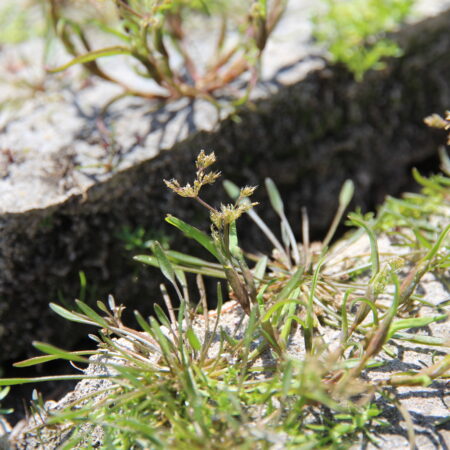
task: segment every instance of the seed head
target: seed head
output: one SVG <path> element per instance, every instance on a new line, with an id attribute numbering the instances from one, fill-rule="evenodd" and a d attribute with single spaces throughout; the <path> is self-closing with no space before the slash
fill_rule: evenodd
<path id="1" fill-rule="evenodd" d="M 215 162 L 216 160 L 214 153 L 206 156 L 202 149 L 197 158 L 196 163 L 197 170 L 196 174 L 196 178 L 193 183 L 193 186 L 189 183 L 184 186 L 181 186 L 177 179 L 165 180 L 164 181 L 168 188 L 169 188 L 180 196 L 194 198 L 198 197 L 200 191 L 203 186 L 207 184 L 212 184 L 221 176 L 221 172 L 205 172 L 205 169 Z"/>
<path id="2" fill-rule="evenodd" d="M 206 153 L 202 149 L 197 157 L 196 164 L 196 166 L 199 171 L 204 170 L 216 162 L 216 158 L 214 152 L 213 152 L 208 155 L 204 154 Z"/>
<path id="3" fill-rule="evenodd" d="M 220 210 L 217 210 L 210 213 L 210 218 L 215 227 L 220 230 L 224 228 L 224 226 L 229 225 L 235 221 L 244 213 L 251 209 L 252 207 L 257 205 L 259 203 L 248 203 L 246 204 L 242 204 L 237 206 L 229 204 L 227 205 L 221 205 Z"/>
<path id="4" fill-rule="evenodd" d="M 200 188 L 200 187 L 196 186 L 194 181 L 194 187 L 191 186 L 190 183 L 186 184 L 184 187 L 180 186 L 179 182 L 175 179 L 171 179 L 173 180 L 164 180 L 165 184 L 169 188 L 177 194 L 183 197 L 187 197 L 194 198 L 198 196 L 198 192 Z"/>
<path id="5" fill-rule="evenodd" d="M 249 197 L 253 194 L 257 187 L 245 186 L 247 187 L 241 188 L 239 197 L 240 199 L 244 198 Z"/>

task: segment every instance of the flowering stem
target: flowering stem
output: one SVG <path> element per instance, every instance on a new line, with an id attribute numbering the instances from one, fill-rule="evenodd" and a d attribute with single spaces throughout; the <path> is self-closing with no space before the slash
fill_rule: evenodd
<path id="1" fill-rule="evenodd" d="M 193 197 L 202 205 L 212 212 L 216 212 L 216 210 L 214 208 L 199 197 Z"/>

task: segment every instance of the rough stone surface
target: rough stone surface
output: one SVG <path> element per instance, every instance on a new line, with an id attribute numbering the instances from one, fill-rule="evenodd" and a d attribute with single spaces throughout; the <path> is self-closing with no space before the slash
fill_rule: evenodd
<path id="1" fill-rule="evenodd" d="M 84 270 L 93 296 L 104 297 L 111 292 L 130 309 L 137 308 L 145 314 L 151 310 L 160 280 L 151 272 L 131 262 L 116 234 L 124 225 L 168 232 L 162 224 L 164 212 L 171 212 L 192 223 L 204 223 L 204 215 L 167 191 L 160 180 L 175 177 L 183 181 L 192 174 L 192 163 L 200 148 L 215 151 L 224 176 L 240 184 L 261 184 L 266 176 L 274 177 L 282 193 L 293 224 L 299 224 L 300 207 L 307 206 L 313 230 L 320 232 L 326 228 L 335 211 L 337 193 L 346 177 L 356 182 L 356 203 L 364 207 L 379 203 L 386 193 L 397 193 L 408 186 L 411 166 L 423 164 L 433 158 L 442 136 L 432 137 L 422 122 L 424 115 L 445 110 L 450 103 L 450 36 L 448 29 L 449 11 L 403 30 L 398 36 L 406 55 L 390 63 L 384 72 L 368 73 L 362 84 L 355 84 L 349 74 L 340 67 L 327 67 L 309 72 L 302 81 L 289 85 L 265 84 L 268 95 L 213 128 L 199 129 L 189 112 L 198 105 L 177 105 L 149 114 L 149 105 L 137 100 L 125 100 L 112 108 L 105 120 L 113 136 L 95 121 L 97 110 L 79 111 L 79 96 L 90 95 L 104 98 L 104 90 L 95 91 L 96 83 L 76 91 L 52 92 L 58 99 L 53 114 L 46 118 L 54 127 L 36 129 L 35 146 L 50 145 L 60 125 L 60 117 L 67 110 L 77 112 L 63 127 L 63 137 L 79 130 L 78 141 L 98 152 L 101 167 L 86 169 L 91 153 L 75 157 L 72 139 L 66 141 L 66 152 L 53 159 L 47 153 L 49 173 L 43 184 L 53 184 L 61 196 L 51 203 L 15 209 L 19 201 L 7 200 L 11 210 L 0 209 L 0 335 L 2 350 L 0 360 L 13 359 L 29 350 L 31 340 L 38 339 L 69 347 L 77 335 L 73 328 L 57 320 L 48 308 L 48 302 L 62 297 L 69 305 L 79 289 L 78 270 Z M 168 125 L 174 119 L 178 129 L 179 113 L 187 128 L 179 139 L 163 141 Z M 145 158 L 131 165 L 122 156 L 133 152 L 145 154 Z M 256 239 L 243 227 L 240 234 L 252 247 Z M 27 165 L 25 147 L 11 155 Z M 115 167 L 109 174 L 104 171 L 112 150 Z M 202 108 L 199 121 L 204 123 L 211 114 Z M 13 130 L 18 121 L 8 121 L 2 128 Z M 212 200 L 225 197 L 217 192 L 209 195 Z M 122 131 L 128 128 L 133 131 L 125 138 Z M 30 109 L 29 114 L 39 116 L 39 110 Z M 174 115 L 169 111 L 172 107 L 181 109 Z M 74 167 L 81 161 L 86 170 Z M 83 335 L 86 330 L 76 327 Z M 256 200 L 263 199 L 261 191 Z"/>

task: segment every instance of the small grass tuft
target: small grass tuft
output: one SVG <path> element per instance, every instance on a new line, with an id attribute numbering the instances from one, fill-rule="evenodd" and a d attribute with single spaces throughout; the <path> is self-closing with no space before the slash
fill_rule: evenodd
<path id="1" fill-rule="evenodd" d="M 157 240 L 149 244 L 152 254 L 137 255 L 136 260 L 159 268 L 176 295 L 173 300 L 163 284 L 161 290 L 166 308 L 155 305 L 155 316 L 147 318 L 134 311 L 141 330 L 130 329 L 122 320 L 123 308 L 111 296 L 106 304 L 99 301 L 96 310 L 78 299 L 76 312 L 51 303 L 51 309 L 67 320 L 97 326 L 98 334 L 92 337 L 99 347 L 94 351 L 69 352 L 48 344 L 33 343 L 44 355 L 16 364 L 23 367 L 59 358 L 88 366 L 80 375 L 45 377 L 41 379 L 2 379 L 0 385 L 10 385 L 54 379 L 81 379 L 79 394 L 55 408 L 45 403 L 35 394 L 28 434 L 38 436 L 43 445 L 58 436 L 62 449 L 101 445 L 105 448 L 346 448 L 357 438 L 377 443 L 375 431 L 389 425 L 382 419 L 383 401 L 395 406 L 404 416 L 412 447 L 415 436 L 410 416 L 395 393 L 398 386 L 429 386 L 433 381 L 449 378 L 450 356 L 436 356 L 426 368 L 409 371 L 387 370 L 385 377 L 377 378 L 372 371 L 397 359 L 395 344 L 418 346 L 428 352 L 449 347 L 448 339 L 414 332 L 422 327 L 436 325 L 448 319 L 448 301 L 434 304 L 419 295 L 416 288 L 427 273 L 448 281 L 450 264 L 449 215 L 450 208 L 449 173 L 424 178 L 415 170 L 414 175 L 423 186 L 422 194 L 407 194 L 401 200 L 389 198 L 376 215 L 348 214 L 349 234 L 332 244 L 333 236 L 355 191 L 351 180 L 344 183 L 335 217 L 323 242 L 310 242 L 307 215 L 303 214 L 303 240 L 298 242 L 284 212 L 284 205 L 274 181 L 267 179 L 265 183 L 271 205 L 280 219 L 280 239 L 265 225 L 250 199 L 255 187 L 239 188 L 227 180 L 225 187 L 233 202 L 215 208 L 200 197 L 203 188 L 216 182 L 221 173 L 210 171 L 216 156 L 201 152 L 196 161 L 197 173 L 193 183 L 183 186 L 176 180 L 165 181 L 168 187 L 179 195 L 195 201 L 210 212 L 209 234 L 169 215 L 167 221 L 210 252 L 210 260 L 199 259 L 163 247 Z M 237 220 L 247 213 L 275 248 L 270 255 L 250 254 L 239 245 Z M 220 283 L 217 287 L 217 310 L 209 312 L 203 276 L 227 279 L 231 302 L 224 305 Z M 198 299 L 189 299 L 186 273 L 197 274 Z"/>
<path id="2" fill-rule="evenodd" d="M 243 74 L 249 74 L 246 94 L 237 103 L 245 100 L 258 79 L 258 65 L 268 39 L 285 9 L 286 0 L 247 0 L 243 2 L 215 0 L 190 1 L 182 0 L 173 1 L 109 0 L 102 2 L 81 2 L 83 7 L 74 8 L 70 3 L 57 0 L 48 0 L 47 11 L 50 27 L 72 57 L 67 63 L 49 70 L 58 73 L 76 64 L 82 64 L 91 74 L 124 87 L 123 95 L 133 95 L 156 100 L 169 101 L 185 97 L 207 99 L 216 105 L 216 98 L 224 88 Z M 126 56 L 140 78 L 153 80 L 157 88 L 151 93 L 129 86 L 97 62 L 105 57 Z M 193 54 L 192 35 L 199 30 L 203 30 L 200 54 Z M 201 61 L 206 54 L 210 56 L 209 61 Z M 98 45 L 103 40 L 107 46 Z"/>
<path id="3" fill-rule="evenodd" d="M 402 51 L 396 43 L 387 37 L 387 33 L 394 31 L 408 16 L 411 12 L 415 0 L 325 0 L 327 7 L 324 12 L 315 16 L 314 20 L 315 24 L 314 35 L 318 42 L 326 46 L 332 61 L 342 63 L 354 74 L 356 80 L 360 81 L 369 69 L 381 70 L 386 66 L 384 60 L 388 57 L 398 57 L 402 55 Z"/>

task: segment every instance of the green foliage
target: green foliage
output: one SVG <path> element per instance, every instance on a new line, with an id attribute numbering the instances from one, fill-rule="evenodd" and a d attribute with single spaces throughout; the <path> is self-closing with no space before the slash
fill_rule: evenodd
<path id="1" fill-rule="evenodd" d="M 0 6 L 0 44 L 16 44 L 27 40 L 33 37 L 41 35 L 44 27 L 37 8 L 39 0 L 18 0 L 16 1 L 3 2 Z"/>
<path id="2" fill-rule="evenodd" d="M 439 151 L 441 162 L 441 169 L 444 174 L 437 174 L 427 178 L 423 177 L 417 169 L 413 169 L 413 175 L 415 179 L 422 187 L 422 193 L 405 194 L 401 200 L 389 197 L 379 211 L 374 226 L 379 230 L 391 234 L 394 226 L 401 227 L 404 231 L 396 233 L 397 245 L 409 248 L 413 251 L 419 253 L 424 250 L 428 251 L 417 264 L 417 276 L 432 269 L 446 283 L 445 271 L 450 267 L 450 243 L 447 237 L 450 229 L 448 225 L 443 231 L 441 224 L 449 223 L 450 198 L 449 194 L 450 184 L 450 160 L 443 146 Z M 446 131 L 450 130 L 450 112 L 447 111 L 445 119 L 435 114 L 425 119 L 425 123 L 429 126 L 442 129 Z M 443 250 L 439 251 L 436 247 L 437 242 Z M 450 131 L 446 142 L 450 143 Z M 430 220 L 431 216 L 435 220 Z"/>
<path id="3" fill-rule="evenodd" d="M 156 240 L 161 243 L 162 247 L 168 249 L 171 240 L 171 237 L 158 230 L 152 230 L 148 231 L 141 226 L 136 228 L 132 228 L 128 226 L 124 226 L 117 234 L 117 237 L 124 242 L 125 249 L 130 251 L 143 250 L 151 248 L 152 243 Z"/>
<path id="4" fill-rule="evenodd" d="M 0 404 L 1 406 L 1 401 L 7 396 L 10 391 L 10 387 L 9 386 L 3 387 L 5 388 L 0 389 Z M 14 411 L 11 409 L 4 409 L 0 408 L 0 415 L 4 415 L 12 413 Z M 1 427 L 1 422 L 0 425 Z M 1 421 L 1 417 L 0 419 Z"/>
<path id="5" fill-rule="evenodd" d="M 268 38 L 285 8 L 285 0 L 275 0 L 269 3 L 264 0 L 247 0 L 243 2 L 216 0 L 187 1 L 133 0 L 107 0 L 97 5 L 84 1 L 83 8 L 74 9 L 59 0 L 49 0 L 48 16 L 55 33 L 73 58 L 65 64 L 50 71 L 58 72 L 76 64 L 82 64 L 90 73 L 123 86 L 125 94 L 135 95 L 167 101 L 183 97 L 204 98 L 214 102 L 216 94 L 243 73 L 250 72 L 249 90 L 255 84 L 257 77 L 257 65 Z M 159 86 L 158 93 L 151 94 L 128 86 L 103 69 L 98 63 L 98 59 L 119 55 L 129 56 L 135 64 L 135 71 L 141 77 L 153 80 Z M 201 50 L 202 55 L 211 54 L 209 62 L 201 63 L 199 55 L 192 55 L 192 34 L 201 28 L 207 37 L 200 44 L 204 46 Z M 106 47 L 99 47 L 98 41 L 106 41 Z"/>
<path id="6" fill-rule="evenodd" d="M 327 6 L 326 12 L 315 17 L 315 25 L 314 36 L 318 41 L 326 46 L 333 61 L 344 63 L 353 74 L 357 80 L 361 80 L 365 72 L 370 69 L 378 70 L 384 68 L 383 58 L 401 56 L 402 52 L 398 45 L 390 39 L 386 37 L 386 33 L 394 30 L 410 13 L 414 0 L 326 0 Z"/>
<path id="7" fill-rule="evenodd" d="M 353 184 L 348 180 L 341 190 L 337 212 L 323 245 L 310 243 L 308 226 L 303 224 L 303 242 L 297 241 L 284 212 L 284 205 L 274 181 L 266 180 L 269 199 L 280 220 L 281 241 L 262 221 L 249 198 L 255 188 L 240 188 L 227 181 L 226 188 L 234 202 L 216 207 L 205 202 L 200 196 L 206 186 L 213 184 L 221 174 L 209 171 L 216 158 L 201 151 L 196 162 L 197 174 L 192 184 L 181 186 L 177 180 L 166 181 L 167 186 L 186 200 L 197 203 L 210 212 L 210 234 L 205 233 L 172 216 L 167 221 L 209 251 L 212 262 L 166 249 L 156 241 L 150 243 L 151 255 L 140 255 L 135 259 L 159 268 L 177 296 L 174 302 L 163 285 L 162 293 L 166 308 L 155 305 L 155 316 L 147 319 L 135 312 L 141 331 L 127 327 L 122 321 L 123 308 L 110 297 L 107 304 L 97 302 L 98 312 L 81 300 L 76 301 L 76 312 L 52 303 L 52 310 L 67 320 L 97 326 L 99 333 L 93 337 L 99 350 L 70 352 L 48 344 L 33 343 L 44 355 L 16 364 L 21 367 L 58 359 L 107 367 L 102 375 L 82 375 L 0 380 L 0 386 L 58 379 L 98 379 L 97 388 L 56 411 L 49 411 L 36 393 L 32 408 L 41 419 L 37 427 L 45 426 L 56 431 L 73 427 L 74 431 L 64 448 L 87 447 L 94 444 L 86 430 L 102 429 L 104 448 L 345 448 L 361 435 L 376 443 L 372 428 L 384 424 L 379 417 L 381 410 L 372 402 L 375 391 L 402 409 L 389 388 L 399 386 L 427 386 L 435 380 L 449 376 L 450 356 L 434 360 L 430 366 L 414 372 L 394 373 L 379 381 L 371 381 L 365 376 L 371 368 L 386 364 L 392 357 L 386 344 L 394 341 L 416 343 L 432 348 L 449 345 L 441 338 L 410 332 L 446 319 L 445 305 L 426 305 L 433 313 L 417 316 L 411 309 L 422 301 L 414 292 L 425 273 L 448 270 L 450 250 L 448 217 L 450 182 L 448 176 L 439 175 L 426 179 L 415 172 L 415 176 L 424 186 L 422 194 L 404 198 L 398 205 L 389 200 L 376 215 L 349 213 L 349 223 L 356 228 L 345 239 L 345 247 L 366 238 L 368 248 L 350 258 L 341 256 L 341 241 L 330 245 L 335 231 L 353 195 Z M 217 310 L 209 313 L 203 276 L 226 279 L 236 308 L 241 307 L 241 330 L 229 333 L 223 323 L 223 303 L 220 285 L 217 290 Z M 273 254 L 258 256 L 246 253 L 239 245 L 237 223 L 241 214 L 248 214 L 274 246 Z M 399 258 L 381 254 L 378 243 L 381 233 L 393 235 L 401 244 L 404 235 L 409 238 L 404 243 L 409 250 Z M 186 278 L 187 272 L 196 273 L 202 317 L 189 297 Z M 300 328 L 304 351 L 293 357 L 288 346 Z M 340 331 L 339 338 L 328 344 L 322 339 L 323 329 Z M 422 213 L 417 205 L 432 205 Z M 410 429 L 411 446 L 414 439 Z"/>

